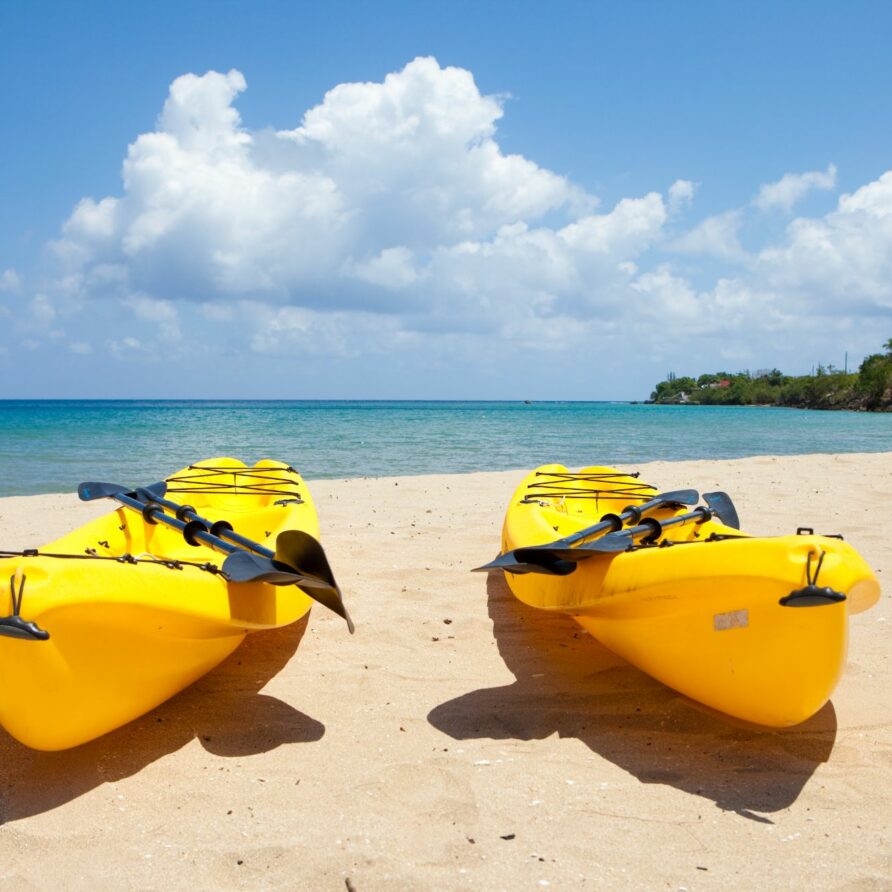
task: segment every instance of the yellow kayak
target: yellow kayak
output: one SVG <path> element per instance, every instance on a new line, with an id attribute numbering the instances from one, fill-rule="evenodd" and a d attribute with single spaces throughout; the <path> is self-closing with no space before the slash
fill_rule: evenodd
<path id="1" fill-rule="evenodd" d="M 54 750 L 72 747 L 106 733 L 147 712 L 216 666 L 238 647 L 247 633 L 287 625 L 304 616 L 315 597 L 348 618 L 320 547 L 317 513 L 304 481 L 293 467 L 267 459 L 250 468 L 230 457 L 199 462 L 142 491 L 128 492 L 111 484 L 81 484 L 81 498 L 112 497 L 117 509 L 32 552 L 0 552 L 0 722 L 20 742 L 37 749 Z M 303 559 L 288 554 L 310 555 L 311 570 L 294 565 Z"/>
<path id="2" fill-rule="evenodd" d="M 527 475 L 514 494 L 504 521 L 501 556 L 480 570 L 503 570 L 513 594 L 529 606 L 568 614 L 606 646 L 637 667 L 694 700 L 744 720 L 776 728 L 800 723 L 817 712 L 829 699 L 843 671 L 847 654 L 848 616 L 871 608 L 879 599 L 879 581 L 849 543 L 801 528 L 795 536 L 754 537 L 737 530 L 736 513 L 724 493 L 705 494 L 706 505 L 694 507 L 698 494 L 688 490 L 663 495 L 634 476 L 608 467 L 590 467 L 574 473 L 559 465 L 547 465 Z"/>

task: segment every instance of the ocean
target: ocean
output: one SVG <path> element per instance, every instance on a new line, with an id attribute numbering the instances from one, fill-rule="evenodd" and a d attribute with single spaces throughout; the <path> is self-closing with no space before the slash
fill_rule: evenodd
<path id="1" fill-rule="evenodd" d="M 151 483 L 195 461 L 228 454 L 250 463 L 266 457 L 290 462 L 308 479 L 466 472 L 480 470 L 528 469 L 549 462 L 560 462 L 571 468 L 594 464 L 614 464 L 627 469 L 651 460 L 736 458 L 753 455 L 892 451 L 892 415 L 750 407 L 664 406 L 623 403 L 543 402 L 341 401 L 0 401 L 0 496 L 73 491 L 82 480 L 106 480 L 134 487 Z"/>

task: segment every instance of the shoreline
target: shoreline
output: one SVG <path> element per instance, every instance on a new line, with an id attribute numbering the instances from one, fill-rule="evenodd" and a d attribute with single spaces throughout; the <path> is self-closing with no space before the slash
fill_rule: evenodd
<path id="1" fill-rule="evenodd" d="M 640 472 L 641 468 L 653 468 L 662 473 L 661 469 L 692 465 L 728 465 L 732 467 L 739 463 L 767 460 L 776 461 L 798 461 L 842 458 L 853 459 L 875 459 L 879 457 L 887 457 L 892 465 L 892 450 L 851 452 L 817 452 L 788 454 L 766 453 L 729 458 L 679 459 L 659 459 L 637 462 L 604 462 L 605 466 L 616 467 L 621 470 L 641 473 L 645 477 L 647 472 Z M 308 485 L 313 485 L 337 482 L 349 483 L 363 481 L 377 481 L 412 480 L 430 478 L 459 478 L 480 475 L 515 475 L 518 482 L 529 472 L 530 468 L 510 468 L 506 469 L 482 469 L 413 474 L 341 476 L 315 477 L 302 474 Z M 62 491 L 0 495 L 0 505 L 7 500 L 52 497 L 65 497 L 75 493 Z M 568 470 L 575 471 L 588 466 L 569 465 Z M 510 495 L 510 490 L 506 495 L 506 500 Z M 681 484 L 676 481 L 676 487 Z"/>
<path id="2" fill-rule="evenodd" d="M 880 887 L 892 870 L 884 845 L 890 823 L 885 792 L 892 781 L 892 712 L 888 642 L 892 557 L 883 525 L 892 493 L 892 451 L 625 464 L 658 488 L 724 489 L 733 496 L 745 531 L 758 536 L 791 533 L 801 524 L 844 535 L 877 571 L 885 595 L 878 606 L 851 619 L 848 667 L 830 703 L 806 723 L 781 731 L 757 729 L 707 711 L 627 665 L 564 617 L 532 610 L 514 599 L 502 580 L 468 572 L 496 554 L 506 504 L 524 471 L 309 480 L 328 555 L 358 629 L 351 638 L 338 618 L 317 609 L 295 626 L 251 636 L 226 662 L 174 698 L 123 728 L 74 750 L 51 754 L 26 750 L 0 730 L 0 854 L 9 888 L 106 885 L 111 874 L 120 888 L 292 888 L 378 890 L 601 888 L 719 888 L 768 884 L 780 888 Z M 5 547 L 35 547 L 110 508 L 65 493 L 0 498 L 0 543 Z"/>

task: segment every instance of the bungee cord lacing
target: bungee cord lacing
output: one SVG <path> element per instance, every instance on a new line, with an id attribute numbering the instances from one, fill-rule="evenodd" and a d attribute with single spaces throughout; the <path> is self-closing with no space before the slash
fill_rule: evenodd
<path id="1" fill-rule="evenodd" d="M 298 473 L 291 466 L 279 468 L 238 468 L 197 465 L 187 467 L 187 472 L 196 472 L 172 476 L 167 479 L 167 493 L 222 493 L 228 495 L 279 495 L 298 502 L 303 502 L 297 485 L 292 478 L 279 476 L 277 474 L 288 475 Z"/>
<path id="2" fill-rule="evenodd" d="M 101 555 L 96 553 L 95 549 L 89 548 L 83 553 L 49 553 L 34 549 L 12 550 L 0 549 L 0 559 L 16 557 L 34 557 L 60 559 L 91 560 L 112 561 L 124 564 L 151 564 L 160 565 L 170 569 L 179 570 L 186 566 L 194 567 L 201 570 L 228 579 L 227 575 L 215 563 L 160 558 L 145 551 L 138 556 L 127 553 L 116 555 Z"/>
<path id="3" fill-rule="evenodd" d="M 638 499 L 647 500 L 657 488 L 643 482 L 629 482 L 627 478 L 637 478 L 640 472 L 626 473 L 595 472 L 587 473 L 557 472 L 545 472 L 538 471 L 535 476 L 545 478 L 529 484 L 522 502 L 534 502 L 544 499 L 593 499 L 597 503 L 601 500 L 629 501 Z M 599 488 L 598 484 L 611 486 L 609 488 Z"/>

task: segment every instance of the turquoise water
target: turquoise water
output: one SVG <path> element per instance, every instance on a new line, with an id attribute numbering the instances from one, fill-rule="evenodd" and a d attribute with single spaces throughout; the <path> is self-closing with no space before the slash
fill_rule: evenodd
<path id="1" fill-rule="evenodd" d="M 529 404 L 504 402 L 242 401 L 0 401 L 0 495 L 72 491 L 81 480 L 106 480 L 134 486 L 150 483 L 196 460 L 221 455 L 233 455 L 250 463 L 265 456 L 290 462 L 309 479 L 530 468 L 553 460 L 571 466 L 611 462 L 628 468 L 649 460 L 730 458 L 764 454 L 892 451 L 892 415 L 747 407 L 650 406 L 621 403 L 548 402 Z"/>

